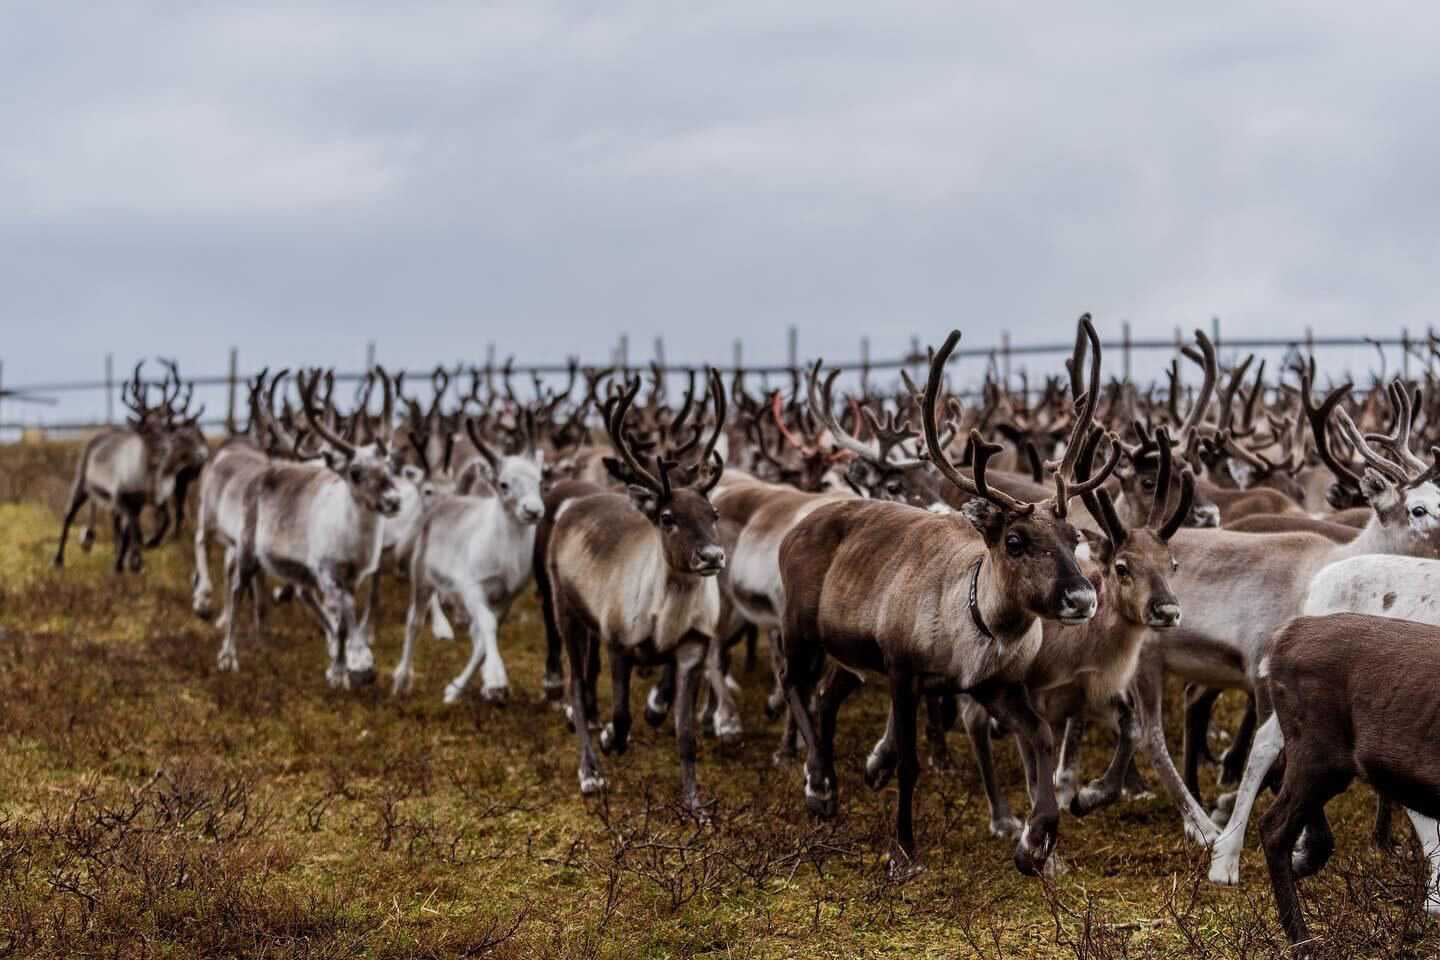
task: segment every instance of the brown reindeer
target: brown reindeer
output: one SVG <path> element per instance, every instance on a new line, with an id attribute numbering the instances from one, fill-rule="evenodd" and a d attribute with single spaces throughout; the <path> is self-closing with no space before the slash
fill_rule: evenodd
<path id="1" fill-rule="evenodd" d="M 1077 483 L 1069 473 L 1092 427 L 1094 389 L 1080 406 L 1065 457 L 1055 473 L 1055 497 L 1039 504 L 1019 501 L 986 484 L 986 462 L 1002 449 L 972 432 L 973 477 L 967 477 L 950 461 L 941 444 L 935 413 L 947 361 L 961 335 L 954 330 L 933 358 L 921 416 L 929 457 L 949 482 L 972 496 L 957 514 L 939 514 L 898 504 L 869 501 L 840 502 L 821 507 L 797 524 L 781 545 L 780 562 L 786 604 L 782 620 L 783 683 L 790 710 L 806 744 L 805 795 L 812 812 L 829 817 L 837 810 L 833 742 L 837 710 L 868 673 L 885 676 L 892 692 L 890 734 L 867 764 L 867 771 L 898 767 L 900 792 L 891 875 L 905 879 L 920 868 L 913 835 L 912 802 L 919 771 L 915 726 L 918 695 L 932 689 L 968 693 L 1025 740 L 1036 759 L 1035 807 L 1015 853 L 1016 866 L 1027 875 L 1040 872 L 1054 846 L 1059 818 L 1052 782 L 1055 744 L 1050 729 L 1029 703 L 1022 680 L 1042 640 L 1041 617 L 1079 625 L 1094 616 L 1098 595 L 1073 556 L 1080 536 L 1067 520 L 1069 498 L 1100 487 L 1114 467 L 1120 451 L 1112 438 L 1110 462 L 1089 481 Z M 817 729 L 807 710 L 807 695 L 821 651 L 837 662 L 819 694 Z M 1090 383 L 1099 387 L 1098 341 L 1086 315 L 1080 324 L 1096 348 Z"/>
<path id="2" fill-rule="evenodd" d="M 715 578 L 725 565 L 726 555 L 718 539 L 718 514 L 707 497 L 722 476 L 723 464 L 713 452 L 724 423 L 724 392 L 717 374 L 711 373 L 712 393 L 718 408 L 715 432 L 695 463 L 683 466 L 659 457 L 652 472 L 632 450 L 625 432 L 625 418 L 641 385 L 637 379 L 623 393 L 610 414 L 607 431 L 620 461 L 610 461 L 611 473 L 627 480 L 626 492 L 581 495 L 555 503 L 553 521 L 545 534 L 546 578 L 554 624 L 568 654 L 572 715 L 579 742 L 579 782 L 582 795 L 597 792 L 605 787 L 589 736 L 587 702 L 593 708 L 590 650 L 601 643 L 609 649 L 614 698 L 612 720 L 600 737 L 602 750 L 622 753 L 626 749 L 630 724 L 629 685 L 633 667 L 675 659 L 677 676 L 675 725 L 682 777 L 682 797 L 689 810 L 700 811 L 695 773 L 694 707 L 701 666 L 717 631 L 721 600 Z"/>
<path id="3" fill-rule="evenodd" d="M 1427 624 L 1356 614 L 1335 614 L 1323 617 L 1298 617 L 1278 630 L 1258 668 L 1258 681 L 1264 684 L 1284 737 L 1285 765 L 1280 794 L 1261 822 L 1265 854 L 1281 923 L 1301 954 L 1314 949 L 1298 900 L 1295 878 L 1309 876 L 1321 870 L 1334 850 L 1334 840 L 1323 808 L 1360 776 L 1386 800 L 1400 803 L 1433 832 L 1440 808 L 1440 753 L 1434 733 L 1440 718 L 1434 691 L 1440 686 L 1440 629 Z M 1429 853 L 1438 841 L 1434 834 L 1419 837 Z"/>

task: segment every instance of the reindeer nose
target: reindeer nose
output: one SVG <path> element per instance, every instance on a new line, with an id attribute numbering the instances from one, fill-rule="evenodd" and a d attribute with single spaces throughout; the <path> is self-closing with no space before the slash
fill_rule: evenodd
<path id="1" fill-rule="evenodd" d="M 1174 627 L 1179 625 L 1181 621 L 1181 609 L 1179 604 L 1173 600 L 1163 600 L 1150 603 L 1148 619 L 1148 625 L 1154 627 Z"/>
<path id="2" fill-rule="evenodd" d="M 726 554 L 722 546 L 712 544 L 699 548 L 695 554 L 695 571 L 707 575 L 715 574 L 724 569 L 726 562 Z"/>
<path id="3" fill-rule="evenodd" d="M 1098 597 L 1093 587 L 1087 583 L 1085 585 L 1067 588 L 1062 594 L 1057 616 L 1063 623 L 1081 623 L 1090 620 L 1095 614 L 1098 604 Z"/>

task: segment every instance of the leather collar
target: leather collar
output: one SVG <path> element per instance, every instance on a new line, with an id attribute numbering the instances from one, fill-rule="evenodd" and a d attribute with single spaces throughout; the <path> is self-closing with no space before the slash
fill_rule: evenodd
<path id="1" fill-rule="evenodd" d="M 969 612 L 976 627 L 982 636 L 991 640 L 996 639 L 985 622 L 977 603 L 978 579 L 984 559 L 983 554 L 976 562 L 972 570 L 968 602 Z"/>

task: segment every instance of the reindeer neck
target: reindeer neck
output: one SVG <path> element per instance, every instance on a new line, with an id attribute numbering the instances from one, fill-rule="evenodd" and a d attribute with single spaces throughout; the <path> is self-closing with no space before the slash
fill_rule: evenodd
<path id="1" fill-rule="evenodd" d="M 994 639 L 1002 645 L 1018 640 L 1028 632 L 1037 616 L 1027 611 L 1014 601 L 1012 593 L 999 579 L 995 566 L 987 552 L 983 557 L 978 576 L 967 570 L 966 577 L 965 594 L 968 603 L 972 581 L 975 588 L 975 608 Z"/>

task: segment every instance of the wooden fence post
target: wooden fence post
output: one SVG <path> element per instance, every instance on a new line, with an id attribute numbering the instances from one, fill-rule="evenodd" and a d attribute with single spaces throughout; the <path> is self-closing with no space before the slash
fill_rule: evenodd
<path id="1" fill-rule="evenodd" d="M 238 349 L 232 345 L 229 351 L 229 364 L 227 382 L 227 411 L 225 425 L 228 434 L 232 435 L 236 434 L 236 410 L 238 367 Z"/>
<path id="2" fill-rule="evenodd" d="M 1122 335 L 1123 381 L 1127 383 L 1131 382 L 1132 364 L 1132 337 L 1131 326 L 1128 320 L 1122 323 Z"/>

